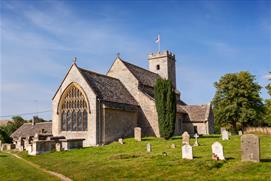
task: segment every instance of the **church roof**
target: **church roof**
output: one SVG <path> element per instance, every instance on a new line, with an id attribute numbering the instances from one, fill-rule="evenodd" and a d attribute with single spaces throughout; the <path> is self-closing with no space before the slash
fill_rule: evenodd
<path id="1" fill-rule="evenodd" d="M 121 82 L 120 80 L 115 78 L 100 74 L 84 69 L 78 67 L 79 70 L 89 85 L 93 90 L 99 99 L 100 99 L 105 102 L 110 102 L 122 104 L 131 105 L 138 105 L 134 98 L 133 97 Z M 112 105 L 114 104 L 109 104 Z"/>
<path id="2" fill-rule="evenodd" d="M 181 108 L 179 109 L 182 109 L 188 114 L 190 121 L 195 122 L 203 122 L 207 121 L 207 120 L 209 116 L 210 109 L 210 105 L 181 105 L 183 106 L 179 105 L 177 106 Z"/>
<path id="3" fill-rule="evenodd" d="M 130 71 L 136 78 L 141 84 L 146 85 L 144 86 L 154 87 L 157 79 L 162 78 L 157 74 L 155 73 L 145 69 L 129 63 L 122 60 L 121 60 Z"/>
<path id="4" fill-rule="evenodd" d="M 52 123 L 50 122 L 41 122 L 39 123 L 35 123 L 33 126 L 32 123 L 25 123 L 14 132 L 11 135 L 11 136 L 14 140 L 16 138 L 23 137 L 34 136 L 36 132 L 37 133 L 41 133 L 43 129 L 44 133 L 52 134 Z"/>

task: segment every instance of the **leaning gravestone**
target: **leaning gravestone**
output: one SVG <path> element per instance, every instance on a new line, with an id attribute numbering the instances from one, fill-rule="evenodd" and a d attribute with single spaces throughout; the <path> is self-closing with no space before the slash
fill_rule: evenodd
<path id="1" fill-rule="evenodd" d="M 135 140 L 140 141 L 141 141 L 141 128 L 139 127 L 135 127 L 134 130 L 134 136 Z"/>
<path id="2" fill-rule="evenodd" d="M 149 142 L 147 145 L 147 152 L 151 152 L 152 150 L 152 146 Z"/>
<path id="3" fill-rule="evenodd" d="M 244 161 L 249 161 L 260 162 L 260 144 L 259 137 L 255 135 L 251 134 L 241 135 L 241 160 Z"/>
<path id="4" fill-rule="evenodd" d="M 218 142 L 214 142 L 212 145 L 212 158 L 216 160 L 225 160 L 223 151 L 223 147 L 222 144 L 221 144 Z"/>
<path id="5" fill-rule="evenodd" d="M 121 139 L 120 137 L 118 141 L 120 144 L 124 144 L 122 137 Z"/>
<path id="6" fill-rule="evenodd" d="M 182 145 L 188 144 L 189 145 L 190 134 L 189 136 L 188 132 L 185 131 L 182 135 Z"/>
<path id="7" fill-rule="evenodd" d="M 229 140 L 229 135 L 227 130 L 224 130 L 221 132 L 222 136 L 222 140 Z"/>
<path id="8" fill-rule="evenodd" d="M 182 146 L 182 158 L 185 159 L 189 159 L 189 160 L 193 159 L 192 146 L 191 146 L 187 144 L 186 144 Z"/>

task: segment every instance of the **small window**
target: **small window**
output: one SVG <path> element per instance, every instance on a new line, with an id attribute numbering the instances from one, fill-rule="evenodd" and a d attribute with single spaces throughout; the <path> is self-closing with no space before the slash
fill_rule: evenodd
<path id="1" fill-rule="evenodd" d="M 160 65 L 156 65 L 156 69 L 159 70 L 160 70 Z"/>

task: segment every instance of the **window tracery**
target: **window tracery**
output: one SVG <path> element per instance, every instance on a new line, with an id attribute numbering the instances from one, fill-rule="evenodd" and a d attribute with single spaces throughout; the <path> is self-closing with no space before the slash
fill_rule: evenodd
<path id="1" fill-rule="evenodd" d="M 88 127 L 88 120 L 87 105 L 86 100 L 82 93 L 78 88 L 73 85 L 71 85 L 71 87 L 66 90 L 68 92 L 64 92 L 64 97 L 62 101 L 61 108 L 61 130 L 64 131 L 87 131 Z"/>

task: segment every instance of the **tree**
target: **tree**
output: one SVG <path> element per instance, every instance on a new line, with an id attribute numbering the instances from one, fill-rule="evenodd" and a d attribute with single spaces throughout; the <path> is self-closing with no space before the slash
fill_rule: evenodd
<path id="1" fill-rule="evenodd" d="M 271 126 L 271 99 L 269 98 L 270 99 L 266 99 L 265 102 L 265 110 L 264 123 L 269 126 Z M 269 83 L 265 88 L 267 89 L 269 96 L 271 96 L 271 83 Z M 269 82 L 271 79 L 271 72 L 269 72 Z"/>
<path id="2" fill-rule="evenodd" d="M 227 126 L 231 128 L 235 133 L 239 129 L 251 125 L 257 125 L 261 124 L 262 117 L 264 109 L 264 106 L 260 97 L 260 92 L 261 86 L 255 82 L 255 76 L 251 75 L 250 72 L 242 71 L 238 73 L 232 73 L 226 74 L 220 78 L 219 82 L 215 82 L 216 92 L 213 101 L 214 109 L 214 113 L 216 124 L 219 124 L 221 126 Z"/>
<path id="3" fill-rule="evenodd" d="M 156 81 L 155 90 L 155 100 L 156 108 L 158 116 L 158 120 L 160 133 L 160 136 L 166 138 L 164 139 L 169 139 L 174 134 L 176 117 L 176 96 L 172 84 L 170 80 L 159 79 Z"/>

